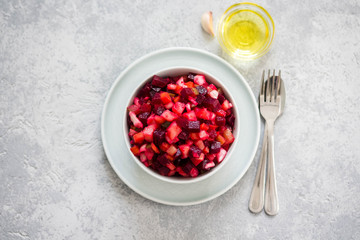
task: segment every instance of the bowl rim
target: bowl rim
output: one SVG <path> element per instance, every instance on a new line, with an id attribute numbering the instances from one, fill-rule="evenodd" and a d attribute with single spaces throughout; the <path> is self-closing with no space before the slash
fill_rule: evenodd
<path id="1" fill-rule="evenodd" d="M 255 3 L 249 2 L 242 2 L 240 3 L 236 3 L 227 8 L 223 13 L 217 25 L 217 37 L 218 42 L 223 50 L 228 54 L 233 57 L 238 59 L 250 61 L 248 60 L 254 60 L 262 56 L 268 52 L 270 50 L 275 37 L 275 24 L 273 19 L 267 10 L 261 6 Z M 258 52 L 251 55 L 237 55 L 231 52 L 224 44 L 221 32 L 221 27 L 223 23 L 223 22 L 228 16 L 230 12 L 231 14 L 230 10 L 238 8 L 242 9 L 247 9 L 245 8 L 249 6 L 252 7 L 261 11 L 257 13 L 266 18 L 266 23 L 269 27 L 271 35 L 264 48 L 263 48 Z"/>
<path id="2" fill-rule="evenodd" d="M 138 87 L 132 90 L 131 98 L 127 102 L 126 106 L 130 106 L 135 98 L 137 92 L 144 86 L 146 82 L 150 81 L 154 74 L 160 76 L 164 75 L 168 76 L 177 75 L 179 74 L 171 74 L 167 75 L 165 72 L 173 71 L 177 71 L 185 73 L 194 72 L 192 73 L 204 74 L 208 82 L 212 83 L 224 90 L 226 97 L 233 105 L 233 113 L 235 116 L 235 121 L 234 128 L 233 132 L 235 139 L 228 151 L 223 161 L 207 172 L 194 178 L 187 178 L 163 176 L 156 172 L 152 169 L 144 165 L 130 150 L 131 145 L 129 139 L 128 135 L 129 129 L 128 131 L 127 121 L 128 111 L 125 111 L 123 117 L 123 132 L 127 148 L 132 158 L 137 164 L 137 165 L 147 173 L 156 178 L 163 181 L 171 183 L 180 184 L 188 184 L 202 181 L 210 177 L 220 170 L 229 160 L 236 145 L 239 134 L 240 128 L 240 119 L 238 114 L 236 102 L 234 100 L 231 93 L 225 85 L 219 80 L 205 70 L 199 68 L 184 66 L 173 66 L 158 70 L 151 74 L 138 85 Z M 208 80 L 210 76 L 210 80 Z"/>

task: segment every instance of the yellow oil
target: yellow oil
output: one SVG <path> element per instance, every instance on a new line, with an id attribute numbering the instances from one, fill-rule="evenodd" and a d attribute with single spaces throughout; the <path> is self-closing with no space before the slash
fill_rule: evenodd
<path id="1" fill-rule="evenodd" d="M 244 56 L 248 55 L 251 56 L 265 48 L 268 41 L 270 37 L 269 32 L 269 27 L 266 23 L 265 19 L 260 15 L 254 11 L 248 9 L 243 10 L 239 10 L 235 11 L 230 14 L 225 18 L 221 27 L 222 37 L 222 41 L 224 45 L 228 50 L 232 54 L 236 56 Z"/>

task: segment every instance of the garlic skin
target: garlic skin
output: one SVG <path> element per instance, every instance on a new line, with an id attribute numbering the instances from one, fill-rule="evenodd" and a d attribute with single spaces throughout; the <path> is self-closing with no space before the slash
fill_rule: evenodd
<path id="1" fill-rule="evenodd" d="M 202 14 L 201 19 L 201 25 L 204 31 L 211 35 L 212 36 L 214 36 L 213 23 L 213 19 L 212 12 L 210 11 Z"/>

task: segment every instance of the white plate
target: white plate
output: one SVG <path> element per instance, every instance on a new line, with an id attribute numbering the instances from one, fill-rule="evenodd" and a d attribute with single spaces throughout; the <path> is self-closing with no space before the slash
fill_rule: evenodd
<path id="1" fill-rule="evenodd" d="M 260 120 L 256 100 L 248 84 L 239 72 L 227 62 L 216 56 L 207 52 L 190 48 L 169 48 L 154 52 L 137 60 L 121 73 L 109 91 L 103 110 L 101 127 L 104 149 L 111 166 L 123 182 L 136 192 L 144 197 L 157 202 L 170 205 L 189 205 L 198 204 L 216 198 L 228 190 L 238 182 L 248 169 L 255 155 L 259 140 L 260 132 Z M 128 100 L 132 97 L 133 90 L 152 75 L 164 69 L 173 67 L 198 68 L 212 75 L 230 90 L 238 109 L 240 117 L 240 127 L 238 141 L 228 162 L 212 176 L 202 181 L 188 184 L 166 183 L 144 172 L 133 160 L 123 137 L 123 122 Z"/>

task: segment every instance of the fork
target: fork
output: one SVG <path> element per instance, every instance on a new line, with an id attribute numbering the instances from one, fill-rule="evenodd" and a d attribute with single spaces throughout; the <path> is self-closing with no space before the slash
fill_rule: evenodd
<path id="1" fill-rule="evenodd" d="M 260 160 L 255 180 L 250 199 L 249 206 L 250 211 L 257 213 L 261 211 L 264 205 L 264 192 L 265 178 L 266 158 L 268 158 L 265 194 L 265 212 L 269 215 L 276 215 L 279 210 L 275 173 L 274 152 L 274 125 L 275 121 L 282 112 L 284 107 L 284 94 L 281 77 L 281 72 L 280 70 L 278 76 L 275 76 L 275 70 L 273 70 L 273 74 L 270 78 L 270 69 L 268 72 L 268 77 L 266 82 L 264 81 L 265 73 L 265 69 L 262 75 L 262 79 L 259 99 L 260 107 L 260 112 L 266 122 L 265 124 L 263 144 Z"/>

